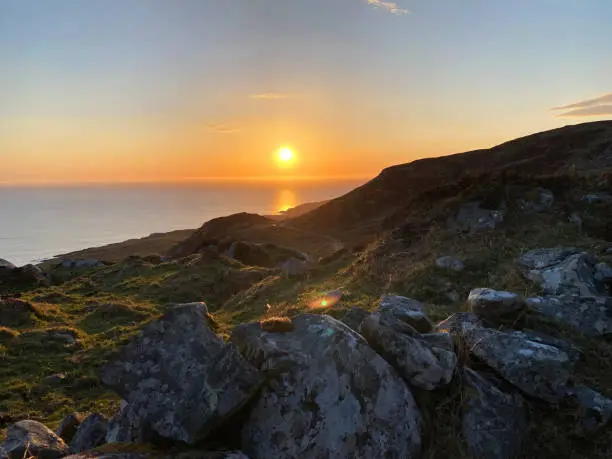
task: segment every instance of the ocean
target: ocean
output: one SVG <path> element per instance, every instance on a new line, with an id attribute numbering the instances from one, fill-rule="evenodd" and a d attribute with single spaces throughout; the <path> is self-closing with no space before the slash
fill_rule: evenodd
<path id="1" fill-rule="evenodd" d="M 0 257 L 18 265 L 38 262 L 56 255 L 82 249 L 173 230 L 197 228 L 210 219 L 238 212 L 273 214 L 304 203 L 325 200 L 340 196 L 365 182 L 352 180 L 329 181 L 260 183 L 256 182 L 114 185 L 0 187 Z"/>

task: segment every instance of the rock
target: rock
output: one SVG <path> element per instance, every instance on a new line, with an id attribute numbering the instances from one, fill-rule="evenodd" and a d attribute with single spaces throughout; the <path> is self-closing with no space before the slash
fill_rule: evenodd
<path id="1" fill-rule="evenodd" d="M 365 318 L 369 316 L 370 312 L 363 309 L 359 307 L 353 307 L 344 314 L 340 321 L 344 323 L 352 329 L 359 332 L 360 326 Z"/>
<path id="2" fill-rule="evenodd" d="M 518 313 L 525 305 L 524 299 L 514 293 L 503 291 L 498 291 L 486 288 L 478 288 L 470 291 L 468 298 L 468 306 L 471 311 L 484 318 L 497 318 L 501 316 L 505 316 Z"/>
<path id="3" fill-rule="evenodd" d="M 583 219 L 582 218 L 578 212 L 572 212 L 568 218 L 569 223 L 573 224 L 580 233 L 582 230 L 583 223 Z"/>
<path id="4" fill-rule="evenodd" d="M 358 457 L 362 459 L 387 458 L 415 458 L 419 456 L 421 445 L 421 415 L 408 387 L 386 361 L 372 350 L 363 337 L 342 323 L 326 315 L 304 314 L 293 319 L 295 330 L 288 333 L 271 333 L 263 331 L 258 323 L 238 326 L 232 333 L 232 340 L 248 361 L 271 376 L 270 382 L 258 398 L 242 430 L 242 448 L 251 459 L 285 458 L 316 459 Z"/>
<path id="5" fill-rule="evenodd" d="M 540 285 L 544 294 L 555 295 L 565 293 L 575 293 L 582 297 L 597 296 L 605 292 L 595 283 L 595 259 L 592 255 L 569 248 L 552 248 L 550 249 L 536 249 L 523 254 L 519 259 L 519 263 L 526 268 L 526 278 Z"/>
<path id="6" fill-rule="evenodd" d="M 550 336 L 543 333 L 532 330 L 525 329 L 520 331 L 513 330 L 509 332 L 518 337 L 539 343 L 553 346 L 565 352 L 568 356 L 572 364 L 577 362 L 581 358 L 582 350 L 572 343 L 563 339 Z"/>
<path id="7" fill-rule="evenodd" d="M 233 345 L 224 343 L 210 328 L 211 319 L 204 303 L 191 303 L 174 307 L 160 319 L 150 324 L 100 370 L 100 377 L 103 383 L 117 393 L 128 402 L 131 413 L 132 429 L 148 428 L 161 436 L 192 444 L 199 441 L 244 405 L 255 393 L 262 382 L 262 376 L 237 353 Z M 132 432 L 130 436 L 146 436 L 146 432 Z"/>
<path id="8" fill-rule="evenodd" d="M 452 341 L 449 336 L 448 344 L 441 347 L 432 347 L 409 325 L 396 316 L 393 310 L 388 309 L 369 315 L 361 325 L 361 333 L 375 350 L 393 366 L 408 383 L 425 390 L 432 390 L 450 382 L 457 363 L 457 358 L 452 348 Z"/>
<path id="9" fill-rule="evenodd" d="M 31 420 L 23 420 L 14 424 L 7 429 L 6 438 L 4 442 L 0 445 L 0 456 L 4 454 L 11 459 L 22 459 L 25 457 L 33 457 L 43 459 L 56 459 L 65 456 L 69 453 L 68 447 L 62 439 L 58 437 L 55 433 L 39 422 Z"/>
<path id="10" fill-rule="evenodd" d="M 468 312 L 459 312 L 453 314 L 443 321 L 437 324 L 435 328 L 438 332 L 450 333 L 454 335 L 462 336 L 473 328 L 482 326 L 480 319 L 474 313 Z"/>
<path id="11" fill-rule="evenodd" d="M 33 326 L 37 315 L 37 310 L 28 302 L 10 298 L 0 300 L 0 326 L 13 327 Z"/>
<path id="12" fill-rule="evenodd" d="M 604 262 L 599 262 L 595 267 L 595 274 L 594 276 L 597 281 L 607 284 L 612 282 L 612 268 L 609 264 Z"/>
<path id="13" fill-rule="evenodd" d="M 291 258 L 283 262 L 278 265 L 278 266 L 286 277 L 294 277 L 301 276 L 308 273 L 310 270 L 310 263 L 306 261 L 295 258 Z"/>
<path id="14" fill-rule="evenodd" d="M 93 413 L 83 420 L 81 424 L 78 427 L 76 433 L 70 442 L 69 445 L 71 453 L 80 453 L 92 449 L 105 443 L 108 427 L 108 422 L 105 417 L 97 413 Z"/>
<path id="15" fill-rule="evenodd" d="M 7 270 L 11 270 L 16 268 L 16 266 L 12 263 L 6 260 L 0 258 L 0 270 L 4 269 Z"/>
<path id="16" fill-rule="evenodd" d="M 585 335 L 592 336 L 599 336 L 612 334 L 612 318 L 609 313 L 612 307 L 612 301 L 608 298 L 600 297 L 596 298 L 582 299 L 573 295 L 560 295 L 562 296 L 538 297 L 528 298 L 526 301 L 527 308 L 532 311 L 547 317 L 564 326 L 569 327 Z"/>
<path id="17" fill-rule="evenodd" d="M 401 296 L 386 295 L 381 298 L 379 305 L 379 312 L 391 311 L 395 317 L 399 319 L 412 327 L 420 333 L 427 333 L 433 330 L 433 325 L 426 313 L 422 304 L 415 300 Z"/>
<path id="18" fill-rule="evenodd" d="M 64 459 L 150 459 L 153 455 L 146 453 L 124 452 L 120 451 L 114 452 L 109 452 L 90 451 L 69 455 Z M 173 456 L 164 456 L 170 458 Z"/>
<path id="19" fill-rule="evenodd" d="M 63 382 L 66 378 L 66 374 L 64 373 L 55 373 L 57 374 L 50 375 L 44 378 L 43 380 L 43 384 L 51 386 L 53 385 L 57 385 Z"/>
<path id="20" fill-rule="evenodd" d="M 443 269 L 447 269 L 458 272 L 463 270 L 465 267 L 464 263 L 460 259 L 456 257 L 450 256 L 444 256 L 436 259 L 435 262 L 436 266 Z"/>
<path id="21" fill-rule="evenodd" d="M 473 233 L 494 229 L 504 220 L 503 212 L 499 210 L 481 209 L 481 202 L 475 201 L 463 204 L 458 211 L 454 218 L 450 218 L 447 222 L 447 228 L 451 230 Z"/>
<path id="22" fill-rule="evenodd" d="M 608 202 L 612 200 L 612 196 L 606 193 L 597 194 L 595 193 L 590 193 L 592 194 L 587 194 L 582 197 L 581 201 L 587 204 L 595 204 L 599 203 Z"/>
<path id="23" fill-rule="evenodd" d="M 265 267 L 274 267 L 274 261 L 270 255 L 258 245 L 241 241 L 234 241 L 230 246 L 227 252 L 227 256 L 235 259 L 246 265 L 260 266 Z"/>
<path id="24" fill-rule="evenodd" d="M 41 285 L 49 285 L 50 281 L 42 270 L 38 267 L 30 264 L 20 267 L 16 267 L 5 260 L 3 260 L 4 264 L 0 269 L 0 288 L 7 288 L 11 290 L 18 288 L 24 288 L 33 287 Z"/>
<path id="25" fill-rule="evenodd" d="M 530 214 L 542 212 L 551 208 L 554 201 L 554 194 L 549 190 L 542 188 L 537 188 L 535 189 L 524 189 L 519 191 L 523 196 L 516 199 L 516 204 L 519 211 L 526 214 Z"/>
<path id="26" fill-rule="evenodd" d="M 567 354 L 557 347 L 529 340 L 515 334 L 487 328 L 475 326 L 462 336 L 470 352 L 496 371 L 505 379 L 528 395 L 551 402 L 557 402 L 565 395 L 572 365 Z"/>
<path id="27" fill-rule="evenodd" d="M 79 426 L 84 418 L 81 414 L 74 412 L 69 414 L 63 418 L 56 432 L 57 435 L 61 438 L 67 443 L 71 441 L 76 433 Z"/>
<path id="28" fill-rule="evenodd" d="M 176 455 L 172 456 L 172 459 L 250 459 L 243 452 L 239 451 L 192 451 L 182 452 Z"/>
<path id="29" fill-rule="evenodd" d="M 527 420 L 525 407 L 519 395 L 512 395 L 504 393 L 480 375 L 468 367 L 464 367 L 462 374 L 464 392 L 462 416 L 462 433 L 471 456 L 475 459 L 511 459 L 517 457 L 525 440 Z"/>
<path id="30" fill-rule="evenodd" d="M 149 431 L 146 425 L 141 425 L 141 422 L 138 418 L 138 413 L 131 409 L 125 400 L 122 400 L 121 407 L 116 414 L 109 419 L 106 437 L 106 443 L 143 443 L 151 440 L 154 435 Z"/>
<path id="31" fill-rule="evenodd" d="M 583 385 L 579 385 L 568 391 L 568 395 L 576 406 L 577 410 L 576 416 L 578 421 L 577 428 L 578 433 L 585 435 L 591 435 L 608 424 L 612 415 L 612 400 L 603 396 L 603 395 L 588 387 Z"/>

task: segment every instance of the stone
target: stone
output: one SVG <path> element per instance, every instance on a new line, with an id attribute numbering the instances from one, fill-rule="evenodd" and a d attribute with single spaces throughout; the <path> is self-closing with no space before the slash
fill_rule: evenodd
<path id="1" fill-rule="evenodd" d="M 353 307 L 344 314 L 340 321 L 344 323 L 352 329 L 358 332 L 362 323 L 364 319 L 370 315 L 370 312 L 362 308 L 358 307 Z"/>
<path id="2" fill-rule="evenodd" d="M 159 319 L 151 323 L 100 370 L 100 381 L 127 401 L 131 412 L 131 426 L 140 431 L 130 433 L 131 436 L 143 436 L 149 430 L 160 436 L 192 444 L 197 443 L 241 408 L 257 391 L 263 380 L 262 375 L 240 356 L 233 345 L 224 343 L 211 329 L 211 318 L 204 303 L 191 303 L 176 306 Z"/>
<path id="3" fill-rule="evenodd" d="M 583 196 L 582 195 L 581 201 L 587 204 L 596 204 L 601 203 L 608 202 L 612 200 L 612 196 L 608 194 L 603 193 L 599 194 L 594 193 L 590 193 Z"/>
<path id="4" fill-rule="evenodd" d="M 426 313 L 422 304 L 415 300 L 401 296 L 386 295 L 381 298 L 379 305 L 379 312 L 391 311 L 395 317 L 401 320 L 412 327 L 420 333 L 427 333 L 433 330 L 433 325 Z"/>
<path id="5" fill-rule="evenodd" d="M 474 327 L 462 336 L 471 353 L 496 371 L 506 380 L 530 396 L 550 402 L 557 402 L 565 395 L 569 378 L 572 368 L 571 361 L 565 352 L 554 346 L 529 340 L 517 335 L 483 327 Z"/>
<path id="6" fill-rule="evenodd" d="M 590 254 L 583 252 L 576 253 L 576 249 L 566 248 L 553 248 L 551 249 L 538 249 L 527 252 L 519 258 L 519 262 L 526 270 L 525 274 L 527 278 L 540 286 L 544 294 L 555 295 L 566 293 L 574 293 L 584 297 L 593 297 L 605 293 L 595 280 L 595 257 Z"/>
<path id="7" fill-rule="evenodd" d="M 361 325 L 361 334 L 379 354 L 393 366 L 406 381 L 412 385 L 425 390 L 431 390 L 449 383 L 452 378 L 457 362 L 457 357 L 452 348 L 452 341 L 447 333 L 450 340 L 441 347 L 433 347 L 425 340 L 409 325 L 394 315 L 394 310 L 386 310 L 370 314 Z M 429 342 L 437 344 L 434 340 Z"/>
<path id="8" fill-rule="evenodd" d="M 87 452 L 79 453 L 66 456 L 66 459 L 151 459 L 152 455 L 145 453 L 123 452 L 105 452 L 89 451 Z M 173 456 L 163 456 L 169 458 Z"/>
<path id="9" fill-rule="evenodd" d="M 454 218 L 451 217 L 447 222 L 447 228 L 451 230 L 474 233 L 495 229 L 504 219 L 503 211 L 486 209 L 482 208 L 480 201 L 473 201 L 462 205 Z"/>
<path id="10" fill-rule="evenodd" d="M 565 352 L 568 356 L 572 364 L 579 361 L 583 353 L 581 349 L 571 342 L 560 338 L 550 336 L 546 334 L 536 331 L 527 329 L 519 330 L 513 330 L 509 332 L 518 337 L 539 343 L 553 346 Z"/>
<path id="11" fill-rule="evenodd" d="M 468 304 L 469 310 L 484 318 L 497 318 L 501 316 L 506 316 L 516 314 L 524 308 L 525 303 L 522 297 L 514 293 L 503 291 L 498 291 L 487 288 L 478 288 L 470 291 L 468 298 Z"/>
<path id="12" fill-rule="evenodd" d="M 7 429 L 5 441 L 0 446 L 0 457 L 6 457 L 10 459 L 22 459 L 25 457 L 32 457 L 42 459 L 56 459 L 65 456 L 69 453 L 69 449 L 65 442 L 52 431 L 42 424 L 36 421 L 30 420 L 23 420 L 14 424 Z"/>
<path id="13" fill-rule="evenodd" d="M 526 301 L 527 308 L 533 312 L 540 314 L 558 323 L 563 326 L 571 328 L 587 336 L 602 336 L 612 334 L 612 319 L 609 312 L 612 307 L 612 301 L 608 298 L 603 297 L 586 299 L 573 295 L 560 295 L 562 296 L 536 297 L 528 298 Z"/>
<path id="14" fill-rule="evenodd" d="M 597 281 L 608 284 L 612 282 L 612 268 L 609 264 L 604 262 L 596 263 L 595 270 L 595 274 L 594 276 Z"/>
<path id="15" fill-rule="evenodd" d="M 573 212 L 569 215 L 568 220 L 568 222 L 574 225 L 579 232 L 582 232 L 583 223 L 583 219 L 582 218 L 578 212 Z"/>
<path id="16" fill-rule="evenodd" d="M 462 336 L 475 327 L 479 327 L 483 326 L 478 316 L 471 312 L 459 312 L 453 314 L 446 319 L 438 323 L 435 328 L 438 332 L 450 333 L 454 335 Z"/>
<path id="17" fill-rule="evenodd" d="M 568 391 L 568 395 L 577 408 L 576 414 L 577 422 L 577 432 L 585 436 L 591 435 L 607 425 L 612 417 L 612 400 L 604 396 L 598 392 L 584 385 L 578 385 Z"/>
<path id="18" fill-rule="evenodd" d="M 202 451 L 199 450 L 195 451 L 190 451 L 182 452 L 178 454 L 172 456 L 171 459 L 250 459 L 247 455 L 240 451 Z"/>
<path id="19" fill-rule="evenodd" d="M 67 443 L 71 441 L 76 433 L 79 426 L 85 417 L 79 413 L 73 412 L 64 417 L 61 422 L 56 432 L 57 435 L 61 438 Z"/>
<path id="20" fill-rule="evenodd" d="M 388 363 L 371 348 L 362 336 L 344 324 L 326 315 L 304 314 L 293 319 L 295 330 L 287 333 L 272 333 L 262 330 L 258 323 L 241 325 L 234 329 L 231 338 L 245 358 L 258 368 L 269 375 L 269 382 L 256 401 L 242 429 L 242 449 L 252 459 L 288 459 L 292 458 L 315 459 L 358 457 L 362 459 L 386 458 L 407 459 L 419 457 L 421 446 L 421 415 L 409 388 Z"/>
<path id="21" fill-rule="evenodd" d="M 267 267 L 272 267 L 274 264 L 272 257 L 258 245 L 241 241 L 234 241 L 227 250 L 227 256 L 237 260 L 246 265 L 260 266 Z"/>
<path id="22" fill-rule="evenodd" d="M 78 427 L 75 435 L 69 443 L 70 451 L 72 453 L 80 453 L 92 449 L 105 443 L 108 429 L 108 420 L 103 416 L 94 412 L 85 418 Z"/>
<path id="23" fill-rule="evenodd" d="M 311 267 L 309 262 L 296 258 L 291 258 L 287 260 L 282 262 L 278 266 L 286 277 L 293 277 L 302 276 L 308 273 Z"/>
<path id="24" fill-rule="evenodd" d="M 447 269 L 458 272 L 464 270 L 465 266 L 463 262 L 459 258 L 451 256 L 444 256 L 436 259 L 435 264 L 436 266 L 443 269 Z"/>
<path id="25" fill-rule="evenodd" d="M 0 270 L 4 269 L 7 270 L 11 270 L 16 268 L 16 266 L 12 263 L 6 260 L 0 258 Z"/>
<path id="26" fill-rule="evenodd" d="M 464 367 L 462 374 L 463 387 L 462 430 L 463 436 L 470 454 L 475 459 L 511 459 L 518 456 L 525 441 L 527 421 L 526 409 L 521 398 L 518 394 L 511 395 L 503 392 L 479 374 L 468 367 Z"/>

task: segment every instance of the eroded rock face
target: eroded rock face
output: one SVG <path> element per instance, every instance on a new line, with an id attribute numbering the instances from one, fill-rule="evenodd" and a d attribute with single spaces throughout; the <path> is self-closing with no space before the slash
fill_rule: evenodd
<path id="1" fill-rule="evenodd" d="M 210 328 L 210 319 L 204 303 L 191 303 L 175 307 L 158 320 L 149 325 L 100 370 L 100 377 L 103 383 L 127 401 L 130 409 L 130 427 L 139 430 L 125 435 L 137 438 L 150 430 L 163 437 L 179 440 L 191 444 L 201 440 L 208 433 L 229 417 L 254 395 L 262 381 L 262 376 L 238 354 L 233 345 L 224 343 Z"/>
<path id="2" fill-rule="evenodd" d="M 527 394 L 551 402 L 555 402 L 559 400 L 565 395 L 572 365 L 567 354 L 560 349 L 551 345 L 529 340 L 515 334 L 482 327 L 474 327 L 463 335 L 463 339 L 473 354 L 499 373 L 502 377 Z"/>
<path id="3" fill-rule="evenodd" d="M 433 330 L 433 325 L 426 313 L 422 304 L 416 300 L 401 296 L 386 295 L 382 297 L 379 306 L 379 312 L 390 312 L 396 319 L 409 325 L 420 333 L 427 333 Z"/>
<path id="4" fill-rule="evenodd" d="M 56 459 L 65 456 L 69 453 L 69 449 L 65 442 L 52 431 L 42 424 L 36 421 L 30 420 L 24 420 L 16 423 L 8 428 L 5 441 L 0 446 L 0 458 L 21 459 L 25 457 L 34 457 L 42 459 Z"/>
<path id="5" fill-rule="evenodd" d="M 393 310 L 384 310 L 372 314 L 364 320 L 361 326 L 361 333 L 375 350 L 394 366 L 406 381 L 415 386 L 427 390 L 432 390 L 438 387 L 449 383 L 457 363 L 457 358 L 452 346 L 452 340 L 449 334 L 433 334 L 434 339 L 424 339 L 409 325 L 394 315 Z"/>
<path id="6" fill-rule="evenodd" d="M 71 453 L 78 453 L 92 449 L 105 443 L 108 427 L 108 422 L 105 417 L 94 412 L 82 421 L 69 445 Z"/>
<path id="7" fill-rule="evenodd" d="M 358 457 L 365 459 L 384 458 L 417 458 L 421 448 L 420 428 L 421 416 L 409 388 L 386 361 L 372 350 L 363 337 L 342 323 L 328 316 L 305 314 L 294 318 L 294 332 L 274 333 L 264 331 L 258 323 L 238 326 L 233 332 L 232 339 L 246 359 L 261 370 L 275 376 L 261 394 L 242 430 L 242 445 L 246 454 L 253 459 L 284 458 L 314 459 Z"/>
<path id="8" fill-rule="evenodd" d="M 519 395 L 512 395 L 504 393 L 476 372 L 466 367 L 462 370 L 462 376 L 464 387 L 464 402 L 462 416 L 462 428 L 463 436 L 471 456 L 475 459 L 511 459 L 517 457 L 520 452 L 526 432 L 527 421 L 525 408 Z"/>
<path id="9" fill-rule="evenodd" d="M 499 291 L 487 288 L 478 288 L 470 291 L 468 298 L 468 306 L 471 311 L 480 316 L 486 318 L 498 318 L 502 316 L 508 316 L 518 313 L 524 307 L 525 303 L 523 299 L 517 294 L 504 291 Z"/>

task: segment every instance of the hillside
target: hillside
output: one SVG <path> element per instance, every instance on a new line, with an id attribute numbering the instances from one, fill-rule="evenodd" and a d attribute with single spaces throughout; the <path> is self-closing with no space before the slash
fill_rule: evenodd
<path id="1" fill-rule="evenodd" d="M 419 161 L 386 169 L 374 180 L 303 215 L 282 222 L 246 213 L 209 221 L 170 248 L 171 257 L 137 256 L 97 267 L 0 268 L 0 283 L 7 298 L 0 299 L 0 436 L 22 418 L 36 420 L 54 428 L 73 411 L 111 416 L 93 455 L 125 453 L 131 459 L 150 457 L 244 458 L 293 457 L 551 458 L 604 459 L 612 452 L 612 213 L 612 121 L 571 126 L 521 138 L 490 149 Z M 205 455 L 202 451 L 239 450 L 243 453 Z M 119 412 L 121 398 L 130 402 Z M 192 394 L 215 393 L 212 398 Z M 144 328 L 144 338 L 134 338 Z"/>

